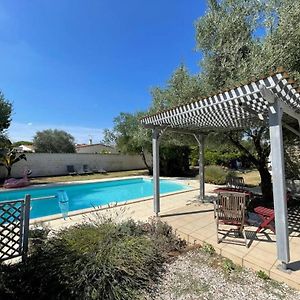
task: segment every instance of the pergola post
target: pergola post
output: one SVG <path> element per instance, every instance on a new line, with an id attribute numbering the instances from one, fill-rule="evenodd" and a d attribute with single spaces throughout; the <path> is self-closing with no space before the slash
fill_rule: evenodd
<path id="1" fill-rule="evenodd" d="M 284 163 L 284 150 L 283 145 L 282 122 L 282 116 L 283 112 L 278 100 L 274 98 L 274 102 L 270 108 L 269 113 L 269 117 L 271 152 L 272 178 L 273 184 L 273 192 L 275 216 L 276 240 L 278 261 L 279 259 L 282 263 L 282 269 L 287 270 L 287 265 L 290 260 L 288 225 L 287 203 L 286 196 L 285 168 Z"/>
<path id="2" fill-rule="evenodd" d="M 156 128 L 154 128 L 152 134 L 152 139 L 153 159 L 153 179 L 154 199 L 154 211 L 156 215 L 157 217 L 160 211 L 160 193 L 159 172 L 159 144 L 160 130 Z"/>
<path id="3" fill-rule="evenodd" d="M 194 136 L 198 143 L 199 147 L 199 191 L 200 189 L 199 196 L 199 200 L 203 202 L 204 202 L 205 192 L 204 170 L 204 140 L 205 138 L 203 134 L 196 135 L 196 133 Z"/>

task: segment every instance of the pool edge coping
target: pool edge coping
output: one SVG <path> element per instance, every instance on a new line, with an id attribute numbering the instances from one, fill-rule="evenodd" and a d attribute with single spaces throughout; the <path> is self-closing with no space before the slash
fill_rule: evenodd
<path id="1" fill-rule="evenodd" d="M 87 208 L 79 210 L 71 211 L 73 212 L 68 213 L 68 218 L 67 216 L 66 221 L 70 218 L 79 215 L 83 215 L 93 213 L 97 213 L 96 212 L 125 206 L 146 201 L 153 200 L 153 196 L 148 196 L 150 197 L 144 197 L 132 200 L 108 204 L 99 207 Z M 64 220 L 61 213 L 60 214 L 56 214 L 43 217 L 37 218 L 30 220 L 30 225 L 33 225 L 41 223 L 54 221 L 59 219 Z M 170 196 L 199 190 L 199 188 L 191 188 L 183 190 L 179 191 L 163 194 L 159 197 L 162 198 Z"/>

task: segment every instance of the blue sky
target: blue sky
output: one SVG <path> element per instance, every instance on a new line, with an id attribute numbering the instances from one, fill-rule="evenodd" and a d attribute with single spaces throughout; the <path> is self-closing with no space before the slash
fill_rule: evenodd
<path id="1" fill-rule="evenodd" d="M 49 128 L 63 129 L 74 135 L 77 143 L 87 142 L 90 134 L 95 142 L 101 141 L 103 128 L 111 128 L 115 117 L 121 112 L 133 112 L 147 109 L 151 100 L 150 89 L 155 86 L 163 86 L 172 73 L 181 62 L 185 63 L 192 73 L 199 72 L 200 53 L 195 52 L 195 36 L 194 21 L 205 12 L 205 1 L 193 0 L 126 0 L 48 0 L 1 0 L 0 5 L 0 88 L 8 99 L 13 102 L 14 111 L 12 124 L 9 130 L 9 135 L 12 140 L 31 140 L 37 130 Z"/>

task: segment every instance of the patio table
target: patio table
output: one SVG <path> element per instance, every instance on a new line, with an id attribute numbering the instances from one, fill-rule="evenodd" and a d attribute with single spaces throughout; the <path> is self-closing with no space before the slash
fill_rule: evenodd
<path id="1" fill-rule="evenodd" d="M 245 189 L 229 187 L 222 187 L 218 188 L 212 191 L 215 193 L 230 192 L 236 193 L 234 192 L 239 193 L 243 193 L 251 198 L 253 197 L 253 193 L 252 192 Z"/>

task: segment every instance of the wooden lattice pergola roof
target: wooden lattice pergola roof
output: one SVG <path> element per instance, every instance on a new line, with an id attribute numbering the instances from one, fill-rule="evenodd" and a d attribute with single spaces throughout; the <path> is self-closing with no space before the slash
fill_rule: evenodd
<path id="1" fill-rule="evenodd" d="M 225 128 L 226 129 L 240 129 L 257 125 L 268 121 L 268 112 L 271 102 L 272 94 L 281 101 L 284 106 L 284 111 L 291 115 L 300 115 L 300 89 L 298 84 L 284 70 L 280 69 L 266 77 L 232 88 L 208 97 L 198 99 L 186 104 L 162 111 L 152 115 L 148 115 L 141 119 L 141 123 L 146 127 L 159 127 L 178 128 L 196 131 L 207 131 Z"/>

